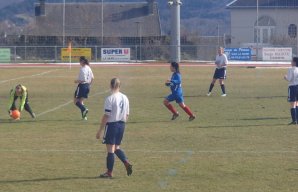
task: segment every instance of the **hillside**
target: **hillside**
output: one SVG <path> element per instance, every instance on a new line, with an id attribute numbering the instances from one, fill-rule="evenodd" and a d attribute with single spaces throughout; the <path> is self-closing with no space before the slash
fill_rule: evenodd
<path id="1" fill-rule="evenodd" d="M 181 13 L 181 28 L 182 34 L 185 33 L 187 34 L 192 33 L 203 35 L 217 35 L 218 31 L 221 34 L 229 32 L 229 12 L 225 9 L 225 5 L 231 1 L 231 0 L 182 0 Z M 8 1 L 0 1 L 0 22 L 8 21 L 14 25 L 22 27 L 31 21 L 34 16 L 34 3 L 38 0 L 12 0 Z M 169 7 L 166 0 L 156 0 L 158 3 L 162 25 L 163 31 L 165 34 L 169 33 Z M 146 0 L 105 0 L 102 2 L 143 2 Z M 103 0 L 65 0 L 66 3 L 73 2 L 100 2 Z M 47 0 L 46 3 L 52 3 L 63 2 L 63 0 Z M 219 31 L 217 29 L 219 26 Z"/>

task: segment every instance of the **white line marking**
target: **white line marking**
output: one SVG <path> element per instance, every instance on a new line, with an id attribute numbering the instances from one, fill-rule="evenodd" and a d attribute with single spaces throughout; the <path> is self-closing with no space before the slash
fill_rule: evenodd
<path id="1" fill-rule="evenodd" d="M 191 155 L 198 154 L 298 154 L 298 151 L 282 151 L 278 150 L 274 151 L 235 151 L 217 150 L 211 150 L 207 151 L 191 151 L 194 153 Z M 104 150 L 84 149 L 35 149 L 0 149 L 0 152 L 36 152 L 40 153 L 47 152 L 51 153 L 60 152 L 74 152 L 78 153 L 91 152 L 107 152 Z M 171 150 L 163 150 L 159 151 L 147 150 L 140 150 L 142 149 L 136 150 L 127 150 L 127 149 L 124 151 L 133 152 L 152 153 L 189 153 L 188 149 L 184 151 L 183 150 L 179 151 Z"/>
<path id="2" fill-rule="evenodd" d="M 39 76 L 49 73 L 59 70 L 57 69 L 53 70 L 47 71 L 37 74 L 36 74 L 25 76 L 20 77 L 12 79 L 4 80 L 0 81 L 0 85 L 1 84 L 11 81 L 22 79 L 29 78 L 37 76 Z"/>
<path id="3" fill-rule="evenodd" d="M 63 104 L 57 106 L 53 108 L 40 113 L 35 116 L 38 117 L 39 117 L 46 114 L 60 109 L 74 102 L 72 101 L 74 100 L 71 100 Z M 94 96 L 103 94 L 108 92 L 110 90 L 104 90 L 106 91 L 96 93 L 90 96 L 89 98 L 94 97 Z"/>

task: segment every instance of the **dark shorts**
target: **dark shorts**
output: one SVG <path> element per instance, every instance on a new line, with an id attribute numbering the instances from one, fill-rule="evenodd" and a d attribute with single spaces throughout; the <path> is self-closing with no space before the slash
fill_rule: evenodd
<path id="1" fill-rule="evenodd" d="M 125 122 L 120 121 L 118 122 L 107 123 L 107 125 L 106 125 L 102 143 L 105 144 L 116 145 L 120 145 L 124 134 L 125 126 Z"/>
<path id="2" fill-rule="evenodd" d="M 220 69 L 216 68 L 214 74 L 213 78 L 216 79 L 226 79 L 226 68 L 218 68 Z"/>
<path id="3" fill-rule="evenodd" d="M 298 86 L 296 85 L 292 85 L 294 86 L 289 86 L 288 89 L 288 102 L 294 102 L 298 100 Z"/>
<path id="4" fill-rule="evenodd" d="M 89 95 L 90 88 L 89 84 L 85 83 L 87 84 L 78 84 L 77 88 L 74 94 L 74 97 L 77 98 L 88 98 L 88 93 Z"/>
<path id="5" fill-rule="evenodd" d="M 180 103 L 184 102 L 184 100 L 183 95 L 177 94 L 171 94 L 166 97 L 166 98 L 169 102 L 176 101 L 176 103 Z"/>

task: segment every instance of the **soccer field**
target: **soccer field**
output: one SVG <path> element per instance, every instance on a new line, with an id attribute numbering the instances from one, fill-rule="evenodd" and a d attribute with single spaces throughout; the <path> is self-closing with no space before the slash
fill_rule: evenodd
<path id="1" fill-rule="evenodd" d="M 12 192 L 47 191 L 89 191 L 154 192 L 160 191 L 215 192 L 281 192 L 285 191 L 292 192 L 298 190 L 298 126 L 287 126 L 290 121 L 289 106 L 287 102 L 287 82 L 282 79 L 287 70 L 283 68 L 261 68 L 229 67 L 226 83 L 227 97 L 220 97 L 221 91 L 218 84 L 214 87 L 212 96 L 206 96 L 214 70 L 213 67 L 181 66 L 185 102 L 195 113 L 198 118 L 190 123 L 186 114 L 175 104 L 181 115 L 174 121 L 170 120 L 171 114 L 162 104 L 163 98 L 170 93 L 169 88 L 164 86 L 164 81 L 170 77 L 171 73 L 168 66 L 92 66 L 95 77 L 88 99 L 85 103 L 89 109 L 88 121 L 82 121 L 80 113 L 72 101 L 76 86 L 73 82 L 78 75 L 79 67 L 67 68 L 59 67 L 1 68 L 0 113 L 0 191 Z M 116 159 L 113 179 L 100 179 L 96 177 L 105 170 L 106 148 L 95 137 L 103 111 L 104 98 L 109 94 L 109 82 L 112 77 L 119 77 L 122 82 L 122 91 L 130 98 L 131 112 L 122 146 L 133 165 L 133 173 L 129 178 L 120 160 Z M 9 90 L 18 83 L 24 84 L 29 90 L 29 100 L 32 108 L 38 117 L 33 121 L 28 113 L 24 111 L 20 121 L 10 121 L 7 112 Z"/>

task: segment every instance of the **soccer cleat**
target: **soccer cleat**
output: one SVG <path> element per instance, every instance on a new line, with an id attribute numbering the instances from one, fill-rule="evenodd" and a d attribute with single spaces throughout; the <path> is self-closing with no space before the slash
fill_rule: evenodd
<path id="1" fill-rule="evenodd" d="M 82 114 L 83 119 L 86 118 L 88 111 L 88 109 L 85 109 Z"/>
<path id="2" fill-rule="evenodd" d="M 106 172 L 102 174 L 100 174 L 99 178 L 105 178 L 109 179 L 113 177 L 112 176 L 110 173 Z"/>
<path id="3" fill-rule="evenodd" d="M 211 94 L 211 92 L 209 92 L 205 95 L 210 96 Z"/>
<path id="4" fill-rule="evenodd" d="M 189 121 L 193 121 L 196 117 L 194 116 L 190 116 L 189 119 Z"/>
<path id="5" fill-rule="evenodd" d="M 32 113 L 31 116 L 32 118 L 36 118 L 36 117 L 35 113 Z"/>
<path id="6" fill-rule="evenodd" d="M 227 94 L 223 94 L 220 96 L 225 97 L 227 96 Z"/>
<path id="7" fill-rule="evenodd" d="M 88 119 L 89 118 L 85 117 L 81 119 L 87 121 Z"/>
<path id="8" fill-rule="evenodd" d="M 179 115 L 178 111 L 176 114 L 173 114 L 171 120 L 175 120 Z"/>
<path id="9" fill-rule="evenodd" d="M 132 169 L 132 165 L 130 164 L 126 164 L 128 165 L 125 165 L 128 177 L 129 176 L 132 174 L 133 170 Z"/>
<path id="10" fill-rule="evenodd" d="M 297 122 L 293 121 L 288 124 L 289 125 L 297 125 Z"/>

